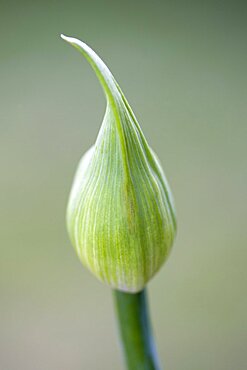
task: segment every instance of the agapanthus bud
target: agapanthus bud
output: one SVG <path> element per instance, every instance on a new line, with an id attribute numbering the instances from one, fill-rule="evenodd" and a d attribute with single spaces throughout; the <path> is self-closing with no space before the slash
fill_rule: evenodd
<path id="1" fill-rule="evenodd" d="M 174 207 L 172 196 L 166 179 L 156 155 L 149 146 L 131 109 L 119 86 L 108 68 L 92 49 L 84 43 L 74 38 L 61 36 L 82 53 L 94 70 L 104 90 L 107 102 L 106 111 L 96 142 L 81 159 L 76 173 L 69 200 L 67 212 L 67 226 L 72 243 L 82 263 L 100 279 L 115 289 L 130 292 L 136 292 L 142 290 L 151 277 L 157 272 L 169 254 L 175 234 L 176 226 Z"/>

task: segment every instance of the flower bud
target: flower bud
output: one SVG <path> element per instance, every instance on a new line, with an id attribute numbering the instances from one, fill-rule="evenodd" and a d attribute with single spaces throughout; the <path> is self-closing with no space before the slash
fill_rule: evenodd
<path id="1" fill-rule="evenodd" d="M 67 211 L 67 227 L 73 245 L 82 263 L 102 281 L 116 289 L 128 292 L 137 292 L 143 289 L 145 285 L 159 269 L 169 254 L 175 234 L 176 224 L 173 200 L 168 184 L 158 158 L 149 146 L 131 109 L 119 86 L 108 68 L 92 49 L 82 42 L 74 38 L 62 36 L 62 38 L 71 44 L 82 53 L 94 70 L 103 88 L 107 101 L 106 112 L 96 142 L 86 153 L 82 158 L 77 169 L 69 199 Z"/>

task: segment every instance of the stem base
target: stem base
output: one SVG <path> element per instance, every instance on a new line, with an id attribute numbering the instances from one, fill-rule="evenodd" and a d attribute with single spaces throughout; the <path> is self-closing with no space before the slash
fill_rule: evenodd
<path id="1" fill-rule="evenodd" d="M 134 294 L 127 293 L 115 290 L 114 294 L 116 310 L 118 318 L 119 327 L 126 364 L 128 370 L 160 370 L 160 367 L 158 363 L 158 359 L 152 333 L 148 311 L 146 294 L 145 290 Z"/>

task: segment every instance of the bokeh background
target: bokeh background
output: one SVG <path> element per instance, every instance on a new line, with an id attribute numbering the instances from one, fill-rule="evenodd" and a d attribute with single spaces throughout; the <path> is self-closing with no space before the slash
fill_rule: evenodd
<path id="1" fill-rule="evenodd" d="M 0 0 L 0 218 L 0 370 L 80 370 L 123 369 L 110 289 L 99 282 L 81 266 L 68 239 L 65 226 L 65 208 L 74 172 L 79 158 L 95 140 L 104 114 L 105 100 L 100 86 L 90 67 L 81 55 L 59 38 L 60 33 L 79 37 L 93 47 L 106 61 L 126 95 L 151 145 L 159 155 L 174 193 L 178 217 L 178 234 L 170 259 L 149 285 L 150 305 L 158 348 L 165 369 L 180 370 L 245 370 L 247 361 L 247 275 L 246 271 L 247 257 L 247 188 L 247 72 L 247 7 L 245 2 L 233 1 L 73 1 L 6 1 Z"/>

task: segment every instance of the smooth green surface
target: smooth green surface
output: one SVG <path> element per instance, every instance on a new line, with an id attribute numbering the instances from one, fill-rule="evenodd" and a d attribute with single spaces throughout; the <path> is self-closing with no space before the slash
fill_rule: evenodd
<path id="1" fill-rule="evenodd" d="M 60 39 L 60 33 L 72 34 L 86 40 L 104 57 L 138 117 L 147 138 L 162 162 L 174 193 L 179 223 L 176 242 L 167 263 L 150 283 L 149 292 L 154 330 L 161 362 L 169 370 L 246 370 L 247 313 L 247 234 L 246 229 L 247 169 L 247 93 L 246 2 L 232 1 L 158 1 L 148 2 L 90 1 L 0 1 L 0 273 L 0 370 L 121 370 L 111 292 L 82 267 L 67 237 L 64 214 L 76 162 L 95 140 L 105 109 L 105 100 L 96 78 L 85 60 Z"/>
<path id="2" fill-rule="evenodd" d="M 127 370 L 158 370 L 160 369 L 151 327 L 149 316 L 146 289 L 140 292 L 135 294 L 131 294 L 119 291 L 114 291 L 114 296 L 117 316 L 123 352 Z"/>

